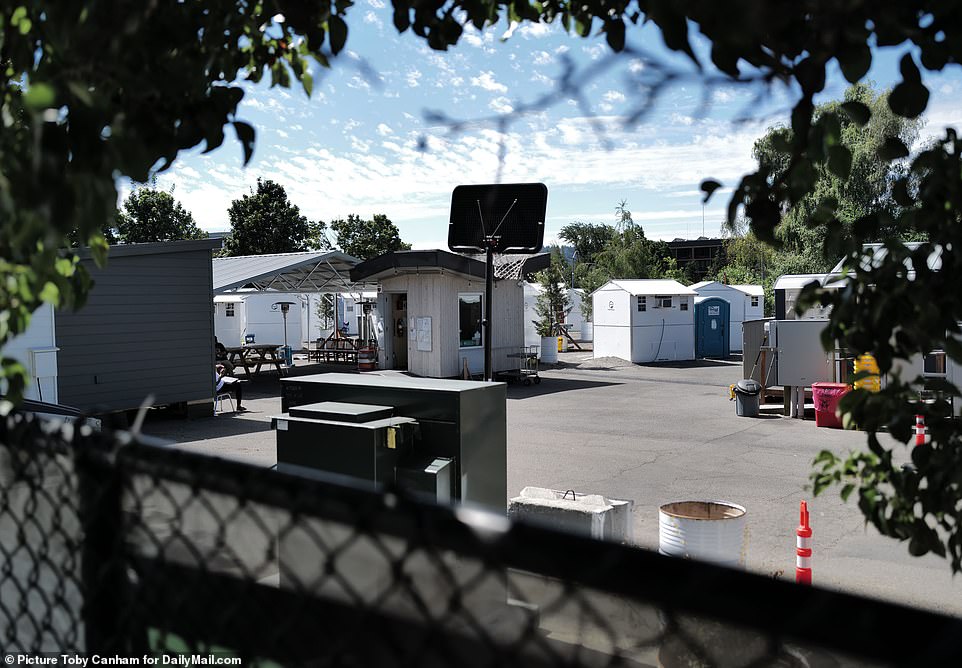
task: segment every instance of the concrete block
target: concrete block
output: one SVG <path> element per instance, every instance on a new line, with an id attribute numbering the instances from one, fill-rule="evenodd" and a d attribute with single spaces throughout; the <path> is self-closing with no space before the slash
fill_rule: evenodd
<path id="1" fill-rule="evenodd" d="M 634 501 L 611 499 L 599 494 L 583 494 L 536 487 L 525 487 L 520 494 L 509 501 L 508 515 L 513 519 L 519 518 L 540 523 L 550 527 L 590 537 L 624 543 L 633 542 L 633 523 L 631 519 Z"/>

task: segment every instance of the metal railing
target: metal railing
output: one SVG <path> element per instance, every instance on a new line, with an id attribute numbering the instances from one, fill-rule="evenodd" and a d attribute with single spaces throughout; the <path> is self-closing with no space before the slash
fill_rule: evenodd
<path id="1" fill-rule="evenodd" d="M 245 664 L 264 660 L 285 665 L 414 666 L 714 666 L 959 665 L 962 654 L 962 620 L 891 604 L 660 555 L 632 547 L 574 536 L 462 507 L 439 506 L 397 492 L 372 489 L 346 479 L 296 477 L 148 443 L 124 433 L 102 433 L 70 425 L 58 430 L 20 416 L 0 424 L 0 644 L 5 654 L 73 653 L 106 656 L 164 656 L 237 657 Z"/>

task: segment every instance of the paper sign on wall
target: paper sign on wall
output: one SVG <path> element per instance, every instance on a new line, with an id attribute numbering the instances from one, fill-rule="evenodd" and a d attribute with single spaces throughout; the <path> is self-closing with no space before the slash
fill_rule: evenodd
<path id="1" fill-rule="evenodd" d="M 418 317 L 416 320 L 416 346 L 418 351 L 430 352 L 432 349 L 432 317 Z"/>
<path id="2" fill-rule="evenodd" d="M 708 315 L 711 316 L 719 316 L 720 314 L 720 306 L 709 306 L 708 309 Z"/>

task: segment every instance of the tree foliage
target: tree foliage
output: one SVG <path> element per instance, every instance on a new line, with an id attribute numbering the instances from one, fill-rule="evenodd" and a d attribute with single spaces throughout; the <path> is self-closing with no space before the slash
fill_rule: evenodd
<path id="1" fill-rule="evenodd" d="M 163 3 L 69 3 L 40 0 L 27 3 L 5 3 L 0 11 L 0 60 L 4 73 L 0 89 L 0 279 L 0 346 L 27 328 L 31 313 L 45 301 L 61 308 L 82 306 L 91 281 L 73 254 L 61 251 L 73 241 L 90 246 L 99 265 L 106 261 L 105 221 L 115 221 L 118 176 L 146 183 L 154 171 L 168 167 L 181 151 L 203 145 L 208 152 L 220 147 L 228 129 L 240 142 L 245 163 L 253 152 L 255 136 L 254 128 L 236 115 L 243 94 L 240 79 L 259 81 L 268 73 L 272 84 L 286 86 L 297 80 L 308 94 L 312 88 L 311 60 L 324 64 L 343 48 L 347 30 L 343 17 L 351 3 L 340 0 L 326 4 L 283 2 L 254 3 L 230 1 Z M 26 371 L 12 359 L 3 358 L 0 374 L 10 402 L 0 403 L 2 413 L 21 398 Z M 283 12 L 283 24 L 271 19 Z"/>
<path id="2" fill-rule="evenodd" d="M 358 215 L 350 213 L 346 219 L 335 219 L 330 224 L 330 228 L 336 236 L 336 246 L 349 255 L 365 260 L 373 258 L 383 254 L 400 250 L 409 250 L 411 245 L 401 240 L 399 230 L 385 214 L 375 214 L 372 219 L 363 219 Z"/>
<path id="3" fill-rule="evenodd" d="M 160 242 L 207 238 L 207 233 L 198 227 L 192 216 L 173 196 L 173 189 L 169 192 L 150 187 L 139 187 L 129 194 L 123 204 L 123 211 L 118 214 L 116 226 L 118 240 L 123 243 Z"/>
<path id="4" fill-rule="evenodd" d="M 828 271 L 841 255 L 840 240 L 850 237 L 855 221 L 872 212 L 883 212 L 890 217 L 898 214 L 900 207 L 892 196 L 892 183 L 908 174 L 905 162 L 882 159 L 879 153 L 888 137 L 896 137 L 908 148 L 917 140 L 921 120 L 903 118 L 892 112 L 888 104 L 888 93 L 876 93 L 869 84 L 861 83 L 848 87 L 842 100 L 817 105 L 813 116 L 816 123 L 823 117 L 833 115 L 837 118 L 838 142 L 830 147 L 826 163 L 815 164 L 811 187 L 806 195 L 785 212 L 775 230 L 780 260 L 790 270 L 782 273 L 816 273 Z M 793 130 L 785 125 L 772 128 L 754 144 L 753 153 L 760 165 L 770 170 L 772 180 L 783 179 L 791 164 L 791 148 L 794 142 Z M 824 210 L 825 201 L 834 209 L 837 222 L 830 226 Z M 845 113 L 846 109 L 863 109 L 868 109 L 869 116 Z M 894 229 L 882 229 L 879 237 L 898 232 Z"/>
<path id="5" fill-rule="evenodd" d="M 535 309 L 538 319 L 533 321 L 540 336 L 553 336 L 559 333 L 559 325 L 565 323 L 570 304 L 565 276 L 566 265 L 559 248 L 555 247 L 551 252 L 551 261 L 549 267 L 535 275 L 542 289 L 536 300 Z"/>
<path id="6" fill-rule="evenodd" d="M 223 252 L 224 256 L 236 256 L 295 252 L 308 250 L 311 241 L 318 233 L 318 227 L 322 223 L 311 223 L 300 212 L 299 208 L 289 201 L 285 188 L 273 181 L 258 179 L 256 189 L 252 188 L 250 193 L 232 202 L 228 212 L 231 229 L 225 241 Z"/>

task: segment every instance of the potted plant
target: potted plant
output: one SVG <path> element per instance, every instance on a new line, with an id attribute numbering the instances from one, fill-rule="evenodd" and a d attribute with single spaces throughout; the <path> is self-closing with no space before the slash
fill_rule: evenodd
<path id="1" fill-rule="evenodd" d="M 538 297 L 535 308 L 538 318 L 534 322 L 536 330 L 541 338 L 541 363 L 556 363 L 558 348 L 557 337 L 561 332 L 560 327 L 568 310 L 570 303 L 561 268 L 562 262 L 559 254 L 555 252 L 548 268 L 538 274 L 538 280 L 542 287 L 541 293 Z"/>

